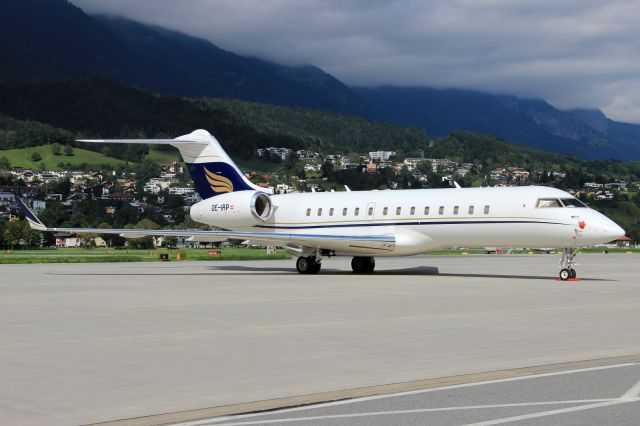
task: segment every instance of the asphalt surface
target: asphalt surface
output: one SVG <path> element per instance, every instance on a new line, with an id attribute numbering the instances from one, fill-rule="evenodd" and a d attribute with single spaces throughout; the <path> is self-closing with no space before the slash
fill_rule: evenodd
<path id="1" fill-rule="evenodd" d="M 520 425 L 578 425 L 582 426 L 621 425 L 637 426 L 640 422 L 640 363 L 623 364 L 481 382 L 350 400 L 271 412 L 227 417 L 188 423 L 184 426 L 278 425 L 424 425 L 486 425 L 516 423 Z"/>
<path id="2" fill-rule="evenodd" d="M 348 259 L 328 259 L 318 275 L 300 275 L 294 272 L 294 261 L 14 265 L 0 265 L 0 417 L 5 424 L 82 424 L 170 413 L 174 422 L 269 407 L 297 405 L 301 398 L 306 403 L 367 394 L 367 387 L 533 366 L 640 354 L 640 327 L 636 327 L 640 310 L 640 268 L 635 255 L 579 255 L 581 282 L 556 282 L 557 255 L 447 256 L 377 259 L 377 272 L 371 275 L 352 275 Z M 158 423 L 159 417 L 144 417 L 135 424 Z M 634 404 L 619 404 L 602 410 L 627 410 Z"/>

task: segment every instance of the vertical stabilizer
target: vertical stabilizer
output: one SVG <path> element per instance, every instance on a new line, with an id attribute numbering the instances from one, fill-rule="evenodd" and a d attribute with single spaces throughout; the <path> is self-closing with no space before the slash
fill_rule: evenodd
<path id="1" fill-rule="evenodd" d="M 204 199 L 230 192 L 248 190 L 256 190 L 267 192 L 264 188 L 258 187 L 249 181 L 222 148 L 218 141 L 206 130 L 200 129 L 188 134 L 172 139 L 122 139 L 78 140 L 79 142 L 100 143 L 135 143 L 172 145 L 178 149 L 187 166 L 199 195 Z"/>

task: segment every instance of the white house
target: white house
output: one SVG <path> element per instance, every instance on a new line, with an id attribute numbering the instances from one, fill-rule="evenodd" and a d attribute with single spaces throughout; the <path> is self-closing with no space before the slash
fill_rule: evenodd
<path id="1" fill-rule="evenodd" d="M 369 158 L 372 160 L 384 161 L 388 161 L 391 157 L 396 155 L 396 151 L 372 151 L 374 152 L 369 152 Z"/>

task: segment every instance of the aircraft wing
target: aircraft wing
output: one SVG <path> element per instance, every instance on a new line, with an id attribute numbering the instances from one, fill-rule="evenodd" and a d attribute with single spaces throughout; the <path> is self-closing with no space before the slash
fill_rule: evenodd
<path id="1" fill-rule="evenodd" d="M 138 238 L 146 236 L 179 236 L 192 237 L 197 240 L 204 241 L 210 238 L 213 242 L 228 239 L 240 239 L 276 245 L 301 245 L 305 246 L 332 249 L 343 249 L 344 247 L 377 248 L 381 250 L 392 250 L 395 245 L 395 235 L 346 235 L 303 233 L 259 232 L 188 230 L 120 229 L 86 228 L 54 228 L 48 227 L 28 208 L 20 198 L 16 196 L 16 200 L 32 229 L 48 232 L 103 234 L 113 234 L 128 238 Z"/>

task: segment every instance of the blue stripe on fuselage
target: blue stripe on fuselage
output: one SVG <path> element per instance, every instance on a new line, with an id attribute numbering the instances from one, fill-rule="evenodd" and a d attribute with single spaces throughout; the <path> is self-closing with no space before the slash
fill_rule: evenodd
<path id="1" fill-rule="evenodd" d="M 402 222 L 372 223 L 346 224 L 310 225 L 291 226 L 277 225 L 254 225 L 258 228 L 277 229 L 303 229 L 326 228 L 364 227 L 385 226 L 432 225 L 443 225 L 447 224 L 451 225 L 466 224 L 546 224 L 567 225 L 576 226 L 559 222 L 537 221 L 507 220 L 478 220 L 476 221 L 452 221 L 424 222 L 426 221 Z"/>

